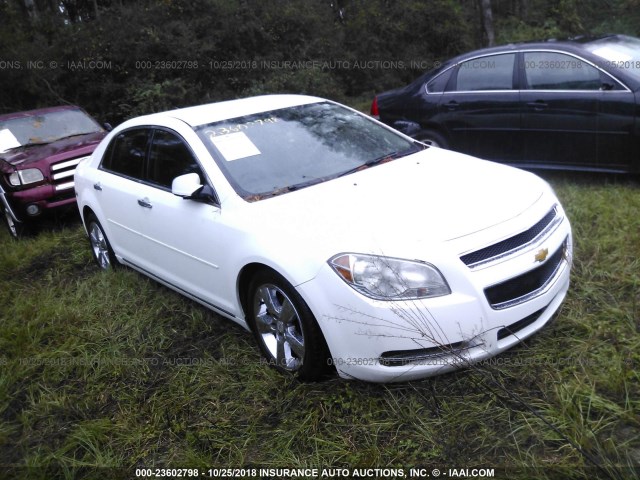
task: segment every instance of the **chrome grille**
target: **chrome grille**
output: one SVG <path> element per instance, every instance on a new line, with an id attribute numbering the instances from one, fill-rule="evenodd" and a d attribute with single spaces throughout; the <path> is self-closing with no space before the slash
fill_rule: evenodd
<path id="1" fill-rule="evenodd" d="M 544 264 L 523 274 L 485 289 L 485 295 L 492 308 L 497 309 L 502 309 L 522 303 L 542 293 L 554 278 L 564 259 L 567 246 L 567 240 L 566 238 L 561 247 L 552 255 L 548 259 Z"/>
<path id="2" fill-rule="evenodd" d="M 51 165 L 51 178 L 56 191 L 57 192 L 74 188 L 74 184 L 73 175 L 78 164 L 87 157 L 82 157 L 60 162 Z"/>
<path id="3" fill-rule="evenodd" d="M 509 238 L 489 246 L 462 256 L 461 259 L 466 265 L 472 268 L 508 255 L 527 246 L 532 243 L 554 226 L 562 220 L 558 217 L 556 205 L 537 223 L 527 230 Z"/>

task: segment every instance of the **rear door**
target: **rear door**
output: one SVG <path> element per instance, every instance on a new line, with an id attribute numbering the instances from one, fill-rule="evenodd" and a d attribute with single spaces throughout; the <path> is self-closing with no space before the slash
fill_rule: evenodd
<path id="1" fill-rule="evenodd" d="M 581 58 L 563 52 L 551 51 L 524 51 L 523 56 L 523 89 L 521 93 L 522 113 L 523 165 L 544 166 L 556 165 L 566 167 L 576 166 L 598 167 L 598 127 L 602 97 L 603 73 L 592 65 Z"/>

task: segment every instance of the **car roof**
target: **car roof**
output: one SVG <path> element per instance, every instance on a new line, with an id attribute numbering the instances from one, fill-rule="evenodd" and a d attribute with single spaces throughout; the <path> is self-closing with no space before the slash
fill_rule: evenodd
<path id="1" fill-rule="evenodd" d="M 624 38 L 624 35 L 612 34 L 595 36 L 586 35 L 563 39 L 557 39 L 553 38 L 545 40 L 538 40 L 518 42 L 480 49 L 468 52 L 451 59 L 447 63 L 456 63 L 462 60 L 480 55 L 486 55 L 494 53 L 501 53 L 511 51 L 517 51 L 529 49 L 553 49 L 557 48 L 576 53 L 584 53 L 586 50 L 584 46 L 587 43 L 607 39 L 617 39 Z"/>
<path id="2" fill-rule="evenodd" d="M 82 110 L 80 107 L 71 105 L 65 105 L 63 106 L 59 106 L 36 109 L 25 111 L 16 112 L 5 114 L 0 115 L 0 121 L 4 121 L 18 118 L 22 118 L 56 112 L 60 111 L 77 110 Z"/>
<path id="3" fill-rule="evenodd" d="M 178 119 L 193 127 L 195 127 L 242 116 L 296 106 L 325 101 L 321 98 L 303 95 L 277 94 L 273 95 L 267 95 L 231 100 L 190 107 L 147 115 L 135 118 L 126 122 L 128 125 L 161 124 L 168 119 Z"/>
<path id="4" fill-rule="evenodd" d="M 409 85 L 415 87 L 431 80 L 450 68 L 468 60 L 489 55 L 530 50 L 555 50 L 567 52 L 584 58 L 600 66 L 607 61 L 592 53 L 587 47 L 586 43 L 611 40 L 622 40 L 635 37 L 618 34 L 607 34 L 605 35 L 591 36 L 587 35 L 564 39 L 552 39 L 536 41 L 525 41 L 480 49 L 464 53 L 446 60 L 436 68 L 426 71 Z M 640 87 L 640 82 L 634 77 L 629 75 L 623 70 L 618 70 L 615 74 L 626 86 L 634 90 Z"/>

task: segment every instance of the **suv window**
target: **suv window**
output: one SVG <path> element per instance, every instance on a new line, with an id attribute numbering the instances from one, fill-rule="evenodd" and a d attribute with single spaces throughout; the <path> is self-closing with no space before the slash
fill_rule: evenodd
<path id="1" fill-rule="evenodd" d="M 515 58 L 515 53 L 510 53 L 476 58 L 462 63 L 458 66 L 457 76 L 456 91 L 462 91 L 511 90 L 513 87 L 513 77 Z"/>
<path id="2" fill-rule="evenodd" d="M 134 179 L 142 180 L 144 173 L 144 163 L 150 133 L 148 129 L 137 129 L 125 131 L 121 133 L 113 139 L 107 150 L 102 163 L 102 167 L 113 172 L 130 177 Z"/>
<path id="3" fill-rule="evenodd" d="M 65 138 L 104 131 L 95 121 L 82 110 L 76 109 L 60 109 L 52 111 L 45 111 L 27 112 L 19 117 L 0 122 L 0 131 L 9 130 L 11 134 L 20 145 L 49 143 Z"/>
<path id="4" fill-rule="evenodd" d="M 170 189 L 173 179 L 181 175 L 188 173 L 199 173 L 201 180 L 203 177 L 199 167 L 191 152 L 182 139 L 176 135 L 165 130 L 155 130 L 149 156 L 149 161 L 147 178 L 149 182 Z"/>
<path id="5" fill-rule="evenodd" d="M 595 67 L 576 57 L 556 52 L 524 52 L 524 64 L 528 88 L 535 90 L 599 90 L 601 86 L 600 73 Z"/>

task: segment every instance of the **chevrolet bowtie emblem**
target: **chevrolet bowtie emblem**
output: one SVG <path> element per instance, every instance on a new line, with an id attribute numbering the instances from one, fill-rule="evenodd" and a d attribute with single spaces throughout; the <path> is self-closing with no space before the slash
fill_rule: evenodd
<path id="1" fill-rule="evenodd" d="M 541 263 L 545 261 L 548 255 L 548 250 L 549 249 L 545 248 L 544 249 L 540 249 L 535 255 L 535 261 Z"/>

